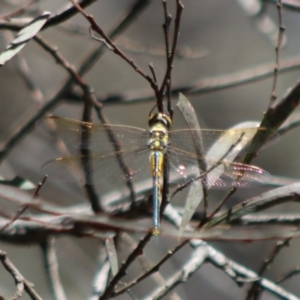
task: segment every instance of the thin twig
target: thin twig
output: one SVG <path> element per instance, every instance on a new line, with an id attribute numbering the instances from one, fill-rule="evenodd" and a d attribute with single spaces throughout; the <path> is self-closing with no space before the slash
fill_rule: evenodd
<path id="1" fill-rule="evenodd" d="M 290 271 L 279 279 L 277 282 L 277 283 L 281 283 L 292 278 L 296 276 L 299 276 L 300 272 L 300 268 L 298 266 L 297 268 L 291 271 Z"/>
<path id="2" fill-rule="evenodd" d="M 285 29 L 284 25 L 283 27 L 282 14 L 282 2 L 283 1 L 279 0 L 277 2 L 278 18 L 279 28 L 278 33 L 278 37 L 276 49 L 276 64 L 274 70 L 273 84 L 271 94 L 269 107 L 271 107 L 274 103 L 277 98 L 276 91 L 279 73 L 280 65 L 281 52 L 283 43 L 283 40 Z"/>
<path id="3" fill-rule="evenodd" d="M 15 293 L 12 297 L 12 299 L 17 299 L 21 298 L 24 292 L 24 284 L 22 276 L 19 272 L 13 265 L 7 257 L 5 252 L 4 252 L 0 250 L 0 259 L 2 263 L 6 269 L 13 277 L 15 281 L 16 286 L 16 290 L 17 289 Z"/>
<path id="4" fill-rule="evenodd" d="M 138 260 L 143 270 L 146 272 L 151 269 L 154 264 L 152 261 L 150 261 L 148 257 L 144 255 L 138 257 Z M 136 243 L 131 236 L 126 233 L 122 233 L 121 237 L 126 243 L 126 248 L 130 247 L 132 252 L 136 247 Z M 155 272 L 151 278 L 158 284 L 156 285 L 163 285 L 166 283 L 165 279 L 161 274 L 160 272 Z M 168 295 L 171 300 L 182 300 L 176 292 L 173 292 Z M 115 294 L 120 292 L 116 291 Z"/>
<path id="5" fill-rule="evenodd" d="M 262 80 L 274 75 L 274 68 L 273 64 L 267 64 L 253 68 L 249 68 L 245 71 L 241 71 L 223 76 L 218 76 L 210 78 L 196 80 L 194 83 L 174 86 L 172 90 L 172 96 L 177 97 L 179 93 L 183 93 L 186 95 L 199 95 L 227 89 Z M 144 90 L 138 90 L 119 94 L 115 94 L 107 95 L 102 93 L 96 97 L 99 102 L 108 105 L 113 105 L 117 103 L 127 104 L 138 103 L 144 103 L 147 101 L 153 101 L 155 98 L 152 91 Z M 279 71 L 279 74 L 300 69 L 300 56 L 281 60 L 281 67 Z M 68 91 L 70 92 L 64 96 L 71 102 L 76 103 L 82 103 L 82 96 L 73 91 Z"/>
<path id="6" fill-rule="evenodd" d="M 170 63 L 171 54 L 170 43 L 170 28 L 172 20 L 172 16 L 171 15 L 168 11 L 168 4 L 167 0 L 163 0 L 162 3 L 163 3 L 164 13 L 165 22 L 163 25 L 165 41 L 166 62 L 167 69 L 171 68 Z M 161 99 L 157 99 L 157 103 L 158 109 L 159 111 L 163 111 L 163 98 L 159 98 Z M 169 75 L 167 89 L 167 95 L 170 96 L 171 86 L 171 73 L 170 71 Z M 173 117 L 173 115 L 172 111 L 168 111 L 171 118 Z M 168 97 L 168 104 L 170 100 Z"/>
<path id="7" fill-rule="evenodd" d="M 168 251 L 168 253 L 156 264 L 146 272 L 137 278 L 133 280 L 123 288 L 120 289 L 115 292 L 112 296 L 117 296 L 126 292 L 128 288 L 129 289 L 136 285 L 140 282 L 145 279 L 151 275 L 155 272 L 158 272 L 160 267 L 175 254 L 184 246 L 188 243 L 188 241 L 184 241 L 173 249 Z"/>
<path id="8" fill-rule="evenodd" d="M 92 89 L 76 71 L 74 67 L 59 53 L 57 49 L 52 46 L 39 36 L 36 36 L 35 39 L 42 47 L 54 57 L 56 61 L 60 64 L 67 70 L 74 80 L 83 90 L 85 99 L 88 104 L 90 112 L 85 116 L 85 120 L 90 121 L 91 107 L 92 103 L 96 103 L 96 99 Z M 93 186 L 87 183 L 84 187 L 94 211 L 98 212 L 102 211 L 98 197 L 95 191 Z M 83 134 L 87 134 L 84 131 Z M 86 150 L 81 150 L 84 151 Z"/>
<path id="9" fill-rule="evenodd" d="M 240 138 L 238 139 L 236 143 L 232 144 L 228 149 L 221 157 L 221 158 L 206 170 L 198 176 L 194 178 L 192 178 L 185 183 L 181 185 L 172 193 L 171 198 L 171 199 L 179 192 L 190 185 L 195 181 L 200 180 L 203 178 L 204 178 L 211 172 L 221 164 L 225 161 L 224 160 L 230 153 L 241 140 L 244 134 L 242 133 Z"/>
<path id="10" fill-rule="evenodd" d="M 93 171 L 91 166 L 90 155 L 90 149 L 80 149 L 82 169 L 84 172 L 86 182 L 84 188 L 92 205 L 92 208 L 95 213 L 101 212 L 102 208 L 100 204 L 101 200 L 98 196 L 93 183 Z M 95 102 L 95 97 L 94 92 L 88 92 L 92 90 L 90 89 L 84 91 L 83 100 L 84 98 L 84 105 L 82 117 L 82 122 L 91 122 L 92 118 L 92 109 Z M 81 144 L 88 142 L 90 138 L 90 132 L 87 130 L 81 130 Z"/>
<path id="11" fill-rule="evenodd" d="M 121 151 L 122 146 L 117 137 L 114 133 L 113 129 L 108 126 L 105 127 L 109 138 L 114 148 L 115 154 L 116 152 L 116 157 L 122 172 L 128 180 L 126 180 L 126 185 L 130 192 L 131 205 L 135 205 L 136 199 L 136 195 L 132 180 L 131 179 L 130 167 L 128 166 L 126 162 L 122 156 Z M 102 111 L 102 106 L 98 105 L 95 103 L 94 107 L 96 111 L 98 117 L 103 124 L 109 124 L 109 123 Z"/>
<path id="12" fill-rule="evenodd" d="M 167 54 L 167 67 L 165 75 L 158 94 L 157 102 L 158 106 L 162 101 L 165 90 L 168 84 L 171 86 L 171 73 L 173 69 L 173 63 L 175 55 L 179 33 L 180 23 L 181 19 L 181 15 L 184 7 L 180 0 L 176 0 L 176 11 L 175 24 L 173 40 L 171 51 L 169 51 L 168 32 L 169 31 L 165 31 L 166 33 L 166 49 L 168 53 Z M 169 22 L 171 21 L 168 15 L 167 11 L 167 7 L 165 8 L 166 18 L 166 30 L 168 30 Z M 169 103 L 170 115 L 172 118 L 172 110 Z M 164 8 L 166 5 L 165 3 Z"/>
<path id="13" fill-rule="evenodd" d="M 223 199 L 219 203 L 213 210 L 208 217 L 207 220 L 208 221 L 213 218 L 215 214 L 219 212 L 220 210 L 234 193 L 237 189 L 238 183 L 242 176 L 239 174 L 236 178 L 235 180 L 236 186 L 233 187 Z M 226 152 L 220 160 L 220 164 L 224 158 L 225 159 L 230 152 L 240 143 L 243 137 L 244 133 L 240 135 L 240 137 Z M 202 173 L 201 175 L 203 176 Z"/>
<path id="14" fill-rule="evenodd" d="M 190 244 L 193 249 L 193 253 L 190 259 L 185 264 L 180 271 L 170 278 L 165 285 L 160 287 L 152 292 L 149 296 L 143 299 L 148 300 L 160 299 L 179 284 L 187 281 L 189 277 L 193 275 L 205 262 L 209 262 L 221 270 L 234 281 L 238 283 L 252 282 L 255 281 L 264 289 L 281 299 L 292 300 L 299 300 L 300 298 L 294 295 L 273 282 L 265 278 L 260 278 L 256 273 L 240 264 L 237 263 L 229 259 L 221 252 L 201 240 L 191 240 Z M 171 205 L 169 205 L 166 211 L 166 215 L 170 222 L 179 228 L 181 223 L 181 217 L 176 210 L 173 209 Z"/>
<path id="15" fill-rule="evenodd" d="M 15 281 L 17 286 L 17 291 L 13 297 L 15 297 L 15 299 L 19 298 L 23 295 L 23 291 L 25 288 L 25 290 L 32 300 L 42 300 L 42 299 L 33 288 L 33 285 L 27 281 L 13 264 L 8 258 L 5 252 L 1 250 L 0 251 L 0 259 L 3 265 L 7 271 L 11 274 Z"/>
<path id="16" fill-rule="evenodd" d="M 30 204 L 24 204 L 26 205 L 22 205 L 22 207 L 18 210 L 16 214 L 6 225 L 1 228 L 0 227 L 0 232 L 4 231 L 4 230 L 12 225 L 15 221 L 19 219 L 24 212 L 30 207 Z M 39 194 L 38 194 L 43 185 L 44 185 L 47 178 L 47 176 L 44 176 L 43 180 L 37 185 L 36 189 L 32 198 L 33 200 L 37 198 L 38 198 Z"/>
<path id="17" fill-rule="evenodd" d="M 275 259 L 283 248 L 290 245 L 289 244 L 291 238 L 285 239 L 287 240 L 277 242 L 275 246 L 272 250 L 269 256 L 263 263 L 258 273 L 258 274 L 261 278 L 267 270 L 274 261 Z M 256 282 L 254 282 L 250 289 L 249 289 L 246 300 L 257 299 L 259 298 L 259 294 L 260 294 L 262 290 Z"/>
<path id="18" fill-rule="evenodd" d="M 298 81 L 293 87 L 287 90 L 287 92 L 277 104 L 268 110 L 265 114 L 263 119 L 261 123 L 261 127 L 268 129 L 265 131 L 258 131 L 252 140 L 252 145 L 258 144 L 262 145 L 269 139 L 269 135 L 274 131 L 275 131 L 285 122 L 292 112 L 294 112 L 297 107 L 300 103 L 300 81 Z M 255 149 L 256 151 L 247 154 L 243 162 L 249 164 L 256 155 L 256 154 L 259 149 Z"/>
<path id="19" fill-rule="evenodd" d="M 282 2 L 283 8 L 289 10 L 293 11 L 298 12 L 300 11 L 300 4 L 298 0 L 283 0 Z M 261 0 L 264 2 L 269 2 L 276 5 L 278 2 L 278 0 Z"/>
<path id="20" fill-rule="evenodd" d="M 150 63 L 149 66 L 149 68 L 152 74 L 153 79 L 156 84 L 159 84 L 157 82 L 157 78 L 153 63 Z"/>
<path id="21" fill-rule="evenodd" d="M 140 240 L 139 244 L 137 246 L 128 257 L 126 261 L 124 262 L 116 275 L 109 284 L 107 288 L 103 294 L 99 299 L 100 300 L 110 299 L 110 298 L 114 291 L 115 287 L 124 276 L 126 275 L 126 271 L 128 268 L 143 251 L 144 248 L 153 236 L 152 232 L 149 232 L 144 238 Z"/>
<path id="22" fill-rule="evenodd" d="M 32 116 L 24 126 L 10 138 L 0 152 L 0 161 L 2 161 L 8 154 L 18 143 L 21 139 L 25 137 L 35 126 L 36 122 L 42 117 L 50 110 L 51 110 L 63 100 L 65 95 L 69 93 L 74 81 L 74 77 L 70 77 L 62 86 L 62 87 L 56 94 L 56 95 L 46 102 L 45 106 L 40 109 L 34 116 Z M 110 33 L 109 36 L 111 39 L 115 38 L 123 32 L 133 21 L 150 2 L 149 0 L 136 0 L 129 11 L 125 15 L 125 16 Z M 79 76 L 83 76 L 96 62 L 104 53 L 104 47 L 99 47 L 95 50 L 91 52 L 83 62 L 79 68 L 77 72 Z M 72 9 L 77 11 L 72 5 Z M 2 27 L 0 23 L 0 30 Z M 86 3 L 87 1 L 83 1 Z"/>
<path id="23" fill-rule="evenodd" d="M 208 229 L 220 224 L 229 223 L 245 215 L 262 211 L 275 206 L 281 203 L 293 201 L 291 202 L 300 202 L 300 195 L 292 192 L 292 193 L 285 194 L 280 196 L 278 195 L 267 197 L 262 200 L 259 196 L 249 199 L 238 204 L 229 210 L 222 213 L 216 217 L 212 219 L 203 226 L 203 229 Z"/>
<path id="24" fill-rule="evenodd" d="M 87 15 L 77 2 L 74 1 L 76 0 L 71 0 L 71 1 L 76 8 L 89 22 L 91 26 L 91 29 L 100 35 L 105 43 L 105 45 L 108 45 L 109 50 L 113 51 L 115 54 L 119 56 L 124 60 L 139 74 L 148 81 L 150 85 L 156 94 L 158 93 L 158 88 L 156 84 L 150 76 L 148 75 L 140 68 L 137 65 L 134 61 L 126 56 L 126 54 L 121 51 L 116 45 L 105 33 L 95 21 L 92 15 Z"/>
<path id="25" fill-rule="evenodd" d="M 44 39 L 40 36 L 36 35 L 34 39 L 39 45 L 43 47 L 44 50 L 51 54 L 56 61 L 58 63 L 67 71 L 75 82 L 77 84 L 81 87 L 84 92 L 84 93 L 88 94 L 93 92 L 93 89 L 88 85 L 86 83 L 80 75 L 76 70 L 60 53 L 57 48 L 51 45 Z"/>

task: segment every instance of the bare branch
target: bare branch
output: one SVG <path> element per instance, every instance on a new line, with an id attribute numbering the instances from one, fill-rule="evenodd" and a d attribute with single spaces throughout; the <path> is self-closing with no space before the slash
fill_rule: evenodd
<path id="1" fill-rule="evenodd" d="M 276 50 L 276 64 L 274 69 L 274 73 L 273 84 L 271 93 L 270 102 L 269 106 L 272 106 L 276 99 L 277 99 L 276 90 L 278 80 L 280 64 L 281 53 L 285 29 L 282 22 L 282 1 L 278 0 L 277 4 L 279 25 L 278 36 L 278 38 Z"/>
<path id="2" fill-rule="evenodd" d="M 17 291 L 13 297 L 16 299 L 20 298 L 23 295 L 24 289 L 28 294 L 32 300 L 42 300 L 42 299 L 36 292 L 33 288 L 33 285 L 26 280 L 13 264 L 8 258 L 6 254 L 6 253 L 1 250 L 0 251 L 0 259 L 3 265 L 6 269 L 12 276 L 14 279 L 17 286 Z"/>
<path id="3" fill-rule="evenodd" d="M 139 243 L 132 253 L 128 256 L 127 260 L 123 263 L 119 271 L 109 284 L 107 288 L 103 294 L 99 299 L 101 300 L 110 299 L 110 298 L 114 291 L 115 287 L 119 282 L 126 274 L 127 269 L 143 251 L 144 248 L 153 236 L 151 231 L 142 239 L 141 239 Z"/>
<path id="4" fill-rule="evenodd" d="M 106 46 L 117 55 L 119 56 L 129 64 L 134 70 L 135 71 L 148 81 L 150 85 L 156 94 L 158 93 L 158 89 L 157 86 L 153 80 L 149 75 L 145 74 L 143 70 L 139 68 L 135 62 L 131 59 L 126 56 L 121 50 L 105 33 L 99 26 L 94 19 L 92 15 L 87 15 L 83 10 L 78 3 L 75 2 L 75 0 L 71 0 L 71 1 L 76 8 L 89 22 L 91 26 L 91 29 L 97 33 L 101 36 L 103 40 L 100 40 L 105 43 Z"/>
<path id="5" fill-rule="evenodd" d="M 4 159 L 17 143 L 33 129 L 37 121 L 62 101 L 65 95 L 68 94 L 73 84 L 74 78 L 70 77 L 62 86 L 62 87 L 56 94 L 56 95 L 47 101 L 45 106 L 29 119 L 27 123 L 13 136 L 8 141 L 0 152 L 0 162 Z M 111 39 L 115 38 L 122 33 L 141 12 L 149 3 L 149 1 L 143 0 L 144 1 L 137 0 L 136 2 L 125 16 L 116 26 L 111 32 L 109 36 Z M 99 47 L 91 53 L 86 58 L 79 68 L 77 72 L 79 76 L 83 76 L 96 62 L 100 58 L 104 52 L 103 47 Z M 0 28 L 1 30 L 1 23 Z"/>
<path id="6" fill-rule="evenodd" d="M 269 269 L 271 265 L 280 252 L 284 247 L 289 246 L 290 238 L 287 239 L 283 241 L 277 242 L 272 251 L 267 259 L 265 259 L 258 273 L 261 278 L 267 270 L 268 269 Z M 258 297 L 262 290 L 261 289 L 255 281 L 251 287 L 248 292 L 247 298 L 245 299 L 250 300 Z"/>

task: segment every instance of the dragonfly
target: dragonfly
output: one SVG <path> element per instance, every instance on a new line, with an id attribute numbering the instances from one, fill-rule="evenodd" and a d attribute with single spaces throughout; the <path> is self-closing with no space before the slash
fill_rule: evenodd
<path id="1" fill-rule="evenodd" d="M 250 187 L 257 184 L 262 184 L 268 180 L 269 173 L 259 167 L 226 160 L 231 154 L 235 156 L 255 151 L 262 146 L 259 142 L 254 145 L 250 143 L 256 132 L 260 130 L 266 131 L 266 129 L 257 127 L 242 129 L 216 130 L 210 129 L 187 129 L 171 130 L 172 120 L 166 113 L 156 113 L 149 116 L 148 129 L 123 125 L 105 124 L 96 124 L 52 116 L 42 119 L 37 125 L 38 129 L 47 134 L 50 128 L 55 128 L 66 142 L 79 149 L 88 150 L 88 154 L 81 154 L 73 156 L 62 157 L 46 162 L 41 169 L 51 178 L 62 180 L 80 180 L 87 184 L 93 184 L 94 180 L 99 183 L 115 185 L 119 182 L 127 183 L 138 180 L 142 174 L 147 174 L 146 177 L 152 177 L 153 225 L 153 234 L 158 236 L 160 228 L 160 207 L 162 199 L 162 179 L 167 155 L 169 179 L 179 184 L 201 178 L 202 185 L 207 188 L 225 188 L 234 186 L 243 187 Z M 218 169 L 218 172 L 206 172 L 205 176 L 199 176 L 203 170 L 198 171 L 201 163 L 205 165 L 206 170 Z M 195 137 L 201 137 L 202 150 L 200 154 L 195 145 Z"/>

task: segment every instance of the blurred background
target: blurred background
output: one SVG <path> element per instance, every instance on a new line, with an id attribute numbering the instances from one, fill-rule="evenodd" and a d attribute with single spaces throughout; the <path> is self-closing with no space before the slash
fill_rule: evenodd
<path id="1" fill-rule="evenodd" d="M 258 17 L 250 17 L 251 9 L 246 12 L 238 1 L 225 1 L 211 0 L 201 1 L 183 0 L 184 5 L 178 47 L 184 53 L 175 59 L 172 77 L 174 88 L 190 86 L 205 81 L 218 83 L 220 79 L 229 78 L 239 72 L 250 72 L 256 67 L 275 64 L 275 46 L 272 40 L 274 34 L 264 34 L 258 27 Z M 35 42 L 31 41 L 19 54 L 0 69 L 0 142 L 2 147 L 8 139 L 50 99 L 58 92 L 68 77 L 65 70 Z M 260 121 L 269 104 L 273 77 L 216 91 L 186 94 L 196 110 L 202 128 L 227 128 L 244 121 Z M 150 1 L 149 5 L 116 41 L 122 50 L 150 75 L 148 64 L 153 63 L 159 82 L 163 78 L 165 70 L 165 57 L 158 50 L 164 49 L 164 39 L 162 27 L 164 20 L 162 1 Z M 95 240 L 64 237 L 57 240 L 57 251 L 63 283 L 69 299 L 86 299 L 90 293 L 93 275 L 97 265 L 99 243 Z M 148 83 L 112 52 L 106 50 L 105 54 L 84 77 L 87 83 L 94 88 L 96 95 L 103 99 L 115 96 L 151 95 L 152 91 Z M 41 164 L 60 155 L 49 138 L 34 130 L 15 146 L 1 165 L 0 174 L 6 178 L 21 176 L 36 184 L 42 179 Z M 240 287 L 220 270 L 209 264 L 205 264 L 184 284 L 179 285 L 175 291 L 184 299 L 244 299 L 249 286 Z M 76 68 L 99 43 L 89 36 L 87 21 L 79 15 L 59 25 L 40 32 L 41 36 L 57 49 Z M 253 163 L 258 165 L 272 174 L 298 180 L 300 163 L 298 157 L 299 133 L 297 128 L 281 137 L 280 141 L 260 153 Z M 10 258 L 27 279 L 34 283 L 37 290 L 46 300 L 51 298 L 43 268 L 40 246 L 17 246 L 0 242 L 0 248 L 8 253 Z M 129 102 L 104 102 L 104 113 L 112 123 L 129 125 L 146 128 L 150 111 L 155 104 L 155 99 L 142 101 Z M 246 243 L 211 243 L 229 257 L 256 271 L 270 251 L 275 241 Z M 86 9 L 107 33 L 115 27 L 134 1 L 100 0 Z M 69 205 L 85 201 L 84 191 L 74 184 L 49 180 L 40 193 L 42 197 L 56 204 Z M 282 51 L 282 61 L 299 55 L 300 43 L 299 32 L 300 20 L 298 11 L 283 10 L 283 23 L 285 27 L 285 45 Z M 288 248 L 284 249 L 266 274 L 271 280 L 277 280 L 284 273 L 299 265 L 299 242 L 296 238 Z M 81 120 L 83 104 L 66 99 L 48 113 Z M 290 87 L 294 86 L 299 77 L 299 68 L 280 74 L 277 87 L 278 100 L 282 97 Z M 174 240 L 152 241 L 145 252 L 156 262 L 174 245 Z M 40 1 L 22 16 L 38 15 L 33 8 L 57 14 L 69 1 Z M 162 268 L 162 274 L 166 276 L 179 269 L 190 253 L 189 248 L 184 248 Z M 0 272 L 0 287 L 1 295 L 8 297 L 13 289 L 13 281 L 2 266 Z M 233 204 L 268 190 L 268 186 L 239 191 L 228 204 Z M 277 25 L 278 16 L 276 5 L 264 2 L 263 17 Z M 4 15 L 17 9 L 24 1 L 0 0 L 0 14 Z M 26 84 L 19 66 L 26 67 L 40 94 L 32 93 Z M 16 33 L 8 30 L 1 30 L 0 48 L 1 53 Z M 300 295 L 299 278 L 295 277 L 282 285 L 294 294 Z M 148 280 L 133 290 L 138 300 L 142 299 L 149 291 Z M 184 124 L 175 110 L 174 122 L 176 127 L 182 127 Z M 212 203 L 217 203 L 221 194 L 218 190 L 211 197 Z M 175 1 L 169 1 L 169 9 L 175 18 Z M 278 299 L 265 292 L 261 299 Z M 253 11 L 261 2 L 249 1 Z M 285 205 L 284 210 L 292 209 L 295 213 L 299 208 Z M 130 295 L 124 294 L 116 299 L 130 299 Z M 134 267 L 129 270 L 131 279 L 135 273 Z M 178 96 L 174 96 L 173 103 L 175 107 Z"/>

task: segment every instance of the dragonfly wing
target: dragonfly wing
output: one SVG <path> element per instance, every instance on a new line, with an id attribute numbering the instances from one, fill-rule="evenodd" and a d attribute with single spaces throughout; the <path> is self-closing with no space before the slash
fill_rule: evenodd
<path id="1" fill-rule="evenodd" d="M 262 147 L 264 148 L 275 142 L 279 139 L 279 135 L 276 133 L 259 127 L 243 128 L 237 126 L 227 130 L 209 130 L 211 129 L 193 130 L 188 129 L 182 130 L 175 130 L 170 132 L 172 146 L 181 149 L 194 155 L 196 155 L 195 150 L 195 145 L 194 140 L 201 136 L 202 139 L 203 151 L 202 155 L 207 155 L 210 151 L 210 158 L 216 158 L 218 159 L 224 155 L 228 151 L 235 156 L 239 156 L 246 153 L 258 151 Z M 255 144 L 251 143 L 252 139 L 258 130 L 269 136 L 267 143 L 257 141 Z M 248 122 L 242 125 L 253 125 L 257 122 Z"/>
<path id="2" fill-rule="evenodd" d="M 249 165 L 235 162 L 222 161 L 222 163 L 215 161 L 209 160 L 207 163 L 207 167 L 208 172 L 204 179 L 205 185 L 209 188 L 217 188 L 240 187 L 251 187 L 263 184 L 269 181 L 270 174 L 264 170 L 258 167 L 253 165 Z"/>
<path id="3" fill-rule="evenodd" d="M 53 136 L 53 132 L 58 132 L 59 136 L 61 136 L 66 143 L 80 149 L 85 149 L 96 150 L 100 152 L 104 152 L 115 151 L 121 148 L 123 150 L 129 150 L 133 148 L 141 147 L 147 144 L 147 140 L 149 137 L 149 132 L 141 128 L 121 125 L 96 124 L 52 116 L 44 118 L 38 122 L 36 126 L 40 131 L 49 136 Z"/>
<path id="4" fill-rule="evenodd" d="M 170 180 L 176 183 L 184 184 L 195 179 L 200 180 L 205 187 L 210 188 L 217 188 L 221 189 L 235 186 L 238 187 L 250 187 L 263 184 L 269 180 L 270 174 L 257 166 L 244 164 L 236 162 L 232 162 L 225 160 L 220 161 L 211 159 L 202 159 L 202 163 L 205 163 L 206 167 L 206 172 L 200 171 L 201 162 L 198 156 L 192 155 L 184 151 L 170 147 Z"/>
<path id="5" fill-rule="evenodd" d="M 269 174 L 265 171 L 258 167 L 235 162 L 211 160 L 205 160 L 206 172 L 200 171 L 204 163 L 196 159 L 186 152 L 179 149 L 170 148 L 169 151 L 170 181 L 173 183 L 178 183 L 182 186 L 187 184 L 190 188 L 185 205 L 181 224 L 179 230 L 179 236 L 182 236 L 183 232 L 203 198 L 203 187 L 210 188 L 229 188 L 234 186 L 237 187 L 250 187 L 255 185 L 262 184 L 268 180 Z"/>
<path id="6" fill-rule="evenodd" d="M 139 180 L 144 173 L 149 174 L 151 173 L 146 171 L 150 169 L 148 156 L 149 152 L 147 147 L 145 147 L 130 151 L 122 151 L 105 154 L 98 154 L 87 156 L 74 156 L 59 158 L 49 161 L 42 167 L 42 171 L 51 178 L 64 181 L 76 181 L 82 183 L 116 186 L 120 184 L 123 184 L 130 180 Z"/>

